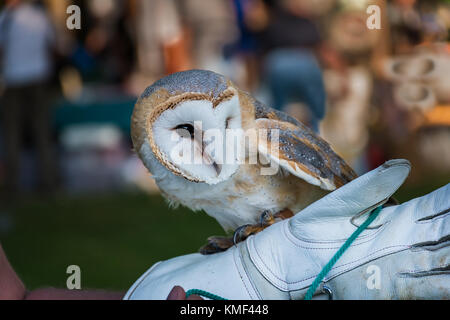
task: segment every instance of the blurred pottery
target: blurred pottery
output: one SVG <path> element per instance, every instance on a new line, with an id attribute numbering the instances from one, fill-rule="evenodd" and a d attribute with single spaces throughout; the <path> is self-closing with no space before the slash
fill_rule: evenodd
<path id="1" fill-rule="evenodd" d="M 446 54 L 424 54 L 420 55 L 415 59 L 417 64 L 425 66 L 424 71 L 425 71 L 421 76 L 420 80 L 428 84 L 433 90 L 436 96 L 437 100 L 441 103 L 450 103 L 450 55 Z"/>
<path id="2" fill-rule="evenodd" d="M 424 112 L 433 108 L 434 108 L 437 102 L 436 97 L 432 89 L 428 86 L 418 83 L 411 82 L 408 82 L 395 86 L 394 91 L 394 98 L 398 106 L 404 109 L 408 110 L 412 110 L 416 109 Z"/>
<path id="3" fill-rule="evenodd" d="M 426 53 L 409 56 L 403 56 L 387 59 L 384 64 L 384 76 L 389 80 L 396 83 L 410 82 L 423 83 L 432 90 L 437 101 L 441 103 L 450 103 L 450 56 L 447 54 L 432 54 Z"/>

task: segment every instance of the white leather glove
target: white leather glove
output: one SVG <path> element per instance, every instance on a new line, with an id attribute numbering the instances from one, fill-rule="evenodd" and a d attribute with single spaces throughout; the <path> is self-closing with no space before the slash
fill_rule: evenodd
<path id="1" fill-rule="evenodd" d="M 194 254 L 180 257 L 156 264 L 139 279 L 128 292 L 125 299 L 165 299 L 174 285 L 179 285 L 186 289 L 201 289 L 228 299 L 302 299 L 306 292 L 322 269 L 362 222 L 366 221 L 369 212 L 389 199 L 405 180 L 410 170 L 409 162 L 405 160 L 393 160 L 344 186 L 311 205 L 292 218 L 275 224 L 225 252 L 209 256 Z M 432 193 L 398 206 L 384 208 L 372 224 L 351 245 L 328 273 L 316 292 L 318 298 L 323 291 L 332 293 L 334 299 L 367 299 L 450 298 L 450 292 L 450 208 L 450 184 Z"/>

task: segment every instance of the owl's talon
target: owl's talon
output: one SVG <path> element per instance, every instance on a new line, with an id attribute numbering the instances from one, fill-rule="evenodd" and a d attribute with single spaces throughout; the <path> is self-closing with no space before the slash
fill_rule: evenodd
<path id="1" fill-rule="evenodd" d="M 280 220 L 286 219 L 294 215 L 290 209 L 286 209 L 281 211 L 276 214 L 273 214 L 269 211 L 264 211 L 260 217 L 260 222 L 256 224 L 252 225 L 250 224 L 244 225 L 236 229 L 234 233 L 232 238 L 224 237 L 212 237 L 208 238 L 208 244 L 204 246 L 200 249 L 200 253 L 204 255 L 209 255 L 225 251 L 231 247 L 237 244 L 246 240 L 250 236 L 258 233 Z"/>
<path id="2" fill-rule="evenodd" d="M 208 238 L 208 244 L 207 244 L 201 248 L 199 252 L 203 255 L 209 255 L 225 251 L 234 245 L 233 240 L 232 238 L 215 236 L 216 237 L 212 237 Z"/>
<path id="3" fill-rule="evenodd" d="M 233 236 L 233 241 L 234 245 L 246 239 L 250 234 L 249 232 L 248 234 L 248 229 L 253 226 L 249 224 L 245 225 L 244 225 L 236 229 Z"/>
<path id="4" fill-rule="evenodd" d="M 261 214 L 260 219 L 260 226 L 263 228 L 267 227 L 275 223 L 275 216 L 269 211 L 265 211 Z"/>

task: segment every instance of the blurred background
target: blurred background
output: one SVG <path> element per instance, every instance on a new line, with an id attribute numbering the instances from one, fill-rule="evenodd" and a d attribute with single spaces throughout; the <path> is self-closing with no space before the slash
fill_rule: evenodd
<path id="1" fill-rule="evenodd" d="M 412 174 L 396 196 L 401 202 L 422 195 L 450 182 L 450 7 L 448 1 L 428 0 L 277 0 L 53 0 L 41 1 L 7 0 L 0 3 L 0 240 L 13 265 L 30 289 L 47 285 L 64 287 L 67 279 L 66 267 L 79 264 L 82 271 L 82 287 L 126 290 L 152 263 L 178 255 L 195 252 L 209 236 L 224 234 L 217 223 L 203 213 L 193 213 L 186 209 L 169 209 L 132 149 L 130 137 L 130 118 L 137 96 L 157 79 L 174 72 L 195 68 L 208 69 L 223 74 L 268 105 L 287 112 L 307 124 L 327 140 L 338 153 L 361 174 L 393 158 L 407 158 L 413 163 Z M 76 9 L 70 5 L 78 5 L 81 22 L 77 30 Z"/>

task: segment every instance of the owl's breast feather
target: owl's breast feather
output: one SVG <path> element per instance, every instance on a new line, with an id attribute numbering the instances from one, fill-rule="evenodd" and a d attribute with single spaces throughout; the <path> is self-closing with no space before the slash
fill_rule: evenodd
<path id="1" fill-rule="evenodd" d="M 226 181 L 212 186 L 202 183 L 193 183 L 176 176 L 169 176 L 158 184 L 168 200 L 173 203 L 179 203 L 195 211 L 204 210 L 207 214 L 216 219 L 225 230 L 233 230 L 243 225 L 257 223 L 262 213 L 268 210 L 273 213 L 286 209 L 297 212 L 323 196 L 326 192 L 292 175 L 277 175 L 265 176 L 260 174 L 260 167 L 256 165 L 242 165 L 236 174 Z"/>

